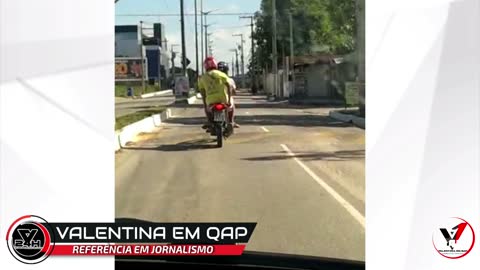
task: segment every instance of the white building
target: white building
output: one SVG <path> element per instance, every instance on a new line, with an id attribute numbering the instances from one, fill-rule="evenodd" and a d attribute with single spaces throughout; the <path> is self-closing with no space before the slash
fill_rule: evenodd
<path id="1" fill-rule="evenodd" d="M 153 27 L 145 24 L 142 25 L 142 32 L 140 29 L 140 25 L 115 25 L 115 57 L 134 57 L 141 58 L 141 53 L 140 44 L 142 44 L 143 55 L 148 62 L 148 55 L 152 55 L 146 51 L 151 51 L 159 50 L 162 79 L 169 75 L 170 56 L 168 51 L 165 47 L 164 26 L 161 24 L 154 24 Z M 158 79 L 159 76 L 151 73 L 151 79 Z M 152 34 L 151 28 L 154 30 Z"/>

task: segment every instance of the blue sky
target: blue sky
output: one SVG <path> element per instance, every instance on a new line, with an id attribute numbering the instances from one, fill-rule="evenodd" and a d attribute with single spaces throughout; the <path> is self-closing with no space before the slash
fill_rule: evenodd
<path id="1" fill-rule="evenodd" d="M 240 43 L 240 37 L 232 37 L 232 34 L 238 34 L 243 33 L 245 40 L 244 48 L 245 54 L 245 63 L 250 56 L 250 27 L 246 26 L 251 22 L 247 19 L 241 19 L 237 16 L 208 16 L 208 23 L 215 23 L 215 26 L 210 27 L 209 32 L 213 31 L 212 38 L 214 42 L 214 55 L 217 61 L 226 61 L 230 64 L 233 54 L 235 53 L 228 51 Z M 120 0 L 115 4 L 116 15 L 121 14 L 180 14 L 180 0 Z M 147 24 L 150 23 L 160 22 L 164 24 L 168 44 L 181 44 L 180 23 L 180 17 L 130 17 L 116 16 L 116 25 L 137 24 L 141 20 Z M 259 10 L 261 0 L 203 0 L 204 11 L 219 9 L 218 13 L 252 13 Z M 187 57 L 192 61 L 191 68 L 195 68 L 195 39 L 194 16 L 186 16 L 185 25 Z M 184 0 L 185 9 L 185 13 L 194 13 L 194 0 Z M 199 39 L 199 48 L 200 46 L 200 27 L 198 27 Z M 201 0 L 197 0 L 199 10 Z M 174 49 L 180 51 L 182 47 L 178 47 Z M 198 17 L 198 24 L 200 24 L 200 17 Z"/>

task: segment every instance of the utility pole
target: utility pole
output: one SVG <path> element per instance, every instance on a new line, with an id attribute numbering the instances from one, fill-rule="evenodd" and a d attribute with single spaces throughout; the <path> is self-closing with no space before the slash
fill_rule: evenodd
<path id="1" fill-rule="evenodd" d="M 143 50 L 143 21 L 140 21 L 140 23 L 139 29 L 140 35 L 139 46 L 141 58 L 142 76 L 142 94 L 144 94 L 146 89 L 145 80 L 146 76 L 145 71 L 146 70 L 145 66 L 145 62 Z"/>
<path id="2" fill-rule="evenodd" d="M 197 75 L 196 77 L 196 81 L 198 81 L 199 69 L 199 60 L 198 55 L 199 57 L 198 50 L 198 32 L 197 27 L 198 29 L 197 12 L 198 12 L 197 7 L 197 0 L 194 1 L 195 11 L 195 43 L 196 65 L 196 71 Z"/>
<path id="3" fill-rule="evenodd" d="M 216 10 L 212 10 L 204 12 L 202 10 L 202 15 L 204 18 L 205 36 L 205 57 L 208 57 L 208 37 L 207 32 L 208 34 L 207 28 L 213 24 L 208 25 L 207 22 L 207 15 L 215 11 L 217 11 L 220 9 L 214 9 Z"/>
<path id="4" fill-rule="evenodd" d="M 294 50 L 293 31 L 293 24 L 292 13 L 290 10 L 289 14 L 289 18 L 290 36 L 290 60 L 289 62 L 291 71 L 292 79 L 292 88 L 294 91 L 295 87 L 295 81 L 294 62 Z"/>
<path id="5" fill-rule="evenodd" d="M 235 77 L 235 69 L 234 62 L 234 58 L 232 55 L 232 60 L 231 71 L 232 77 Z"/>
<path id="6" fill-rule="evenodd" d="M 246 87 L 245 82 L 244 64 L 244 39 L 243 34 L 236 34 L 232 36 L 240 36 L 241 38 L 241 43 L 240 47 L 241 53 L 241 63 L 242 81 L 242 87 L 244 88 Z"/>
<path id="7" fill-rule="evenodd" d="M 240 18 L 249 19 L 251 20 L 251 25 L 250 23 L 251 31 L 251 68 L 250 72 L 251 78 L 251 82 L 252 92 L 256 91 L 256 82 L 255 63 L 254 44 L 254 39 L 253 35 L 254 31 L 254 16 L 240 16 Z"/>
<path id="8" fill-rule="evenodd" d="M 274 87 L 273 91 L 275 98 L 278 94 L 278 81 L 277 77 L 278 73 L 277 56 L 277 37 L 276 12 L 276 0 L 272 0 L 272 15 L 273 13 L 272 20 L 273 33 L 272 38 L 272 68 L 274 79 Z"/>
<path id="9" fill-rule="evenodd" d="M 361 116 L 365 116 L 365 0 L 358 0 L 357 3 L 357 44 L 358 66 L 358 72 L 359 94 L 359 111 Z"/>
<path id="10" fill-rule="evenodd" d="M 180 0 L 181 18 L 181 30 L 182 48 L 182 70 L 183 76 L 187 76 L 186 64 L 186 53 L 185 34 L 184 15 L 184 0 Z"/>
<path id="11" fill-rule="evenodd" d="M 235 52 L 236 64 L 236 74 L 238 77 L 239 73 L 239 67 L 238 54 L 238 50 L 236 47 L 235 49 L 231 49 L 230 51 Z"/>
<path id="12" fill-rule="evenodd" d="M 213 42 L 210 37 L 210 36 L 214 34 L 212 33 L 207 33 L 206 40 L 207 40 L 206 47 L 207 55 L 205 56 L 209 57 L 207 56 L 212 56 L 213 54 L 213 47 L 212 49 Z"/>
<path id="13" fill-rule="evenodd" d="M 205 57 L 206 59 L 209 55 L 208 54 L 208 29 L 209 25 L 207 23 L 207 13 L 205 13 L 204 17 L 205 25 L 204 23 L 205 31 Z"/>
<path id="14" fill-rule="evenodd" d="M 202 75 L 204 72 L 204 67 L 203 62 L 205 58 L 204 55 L 204 51 L 203 47 L 204 43 L 204 37 L 203 33 L 204 31 L 203 27 L 204 29 L 203 8 L 203 0 L 200 0 L 200 7 L 201 27 L 201 36 L 200 34 L 201 40 L 201 51 L 202 69 Z"/>
<path id="15" fill-rule="evenodd" d="M 179 46 L 179 44 L 172 44 L 171 46 L 171 50 L 172 58 L 171 56 L 172 66 L 172 72 L 171 70 L 172 76 L 173 81 L 175 78 L 175 72 L 176 74 L 175 67 L 175 61 L 174 63 L 175 57 L 175 53 L 173 48 L 176 46 Z"/>
<path id="16" fill-rule="evenodd" d="M 205 29 L 205 57 L 206 59 L 209 55 L 208 50 L 208 26 L 210 25 L 204 25 Z M 205 19 L 206 21 L 206 16 Z"/>
<path id="17" fill-rule="evenodd" d="M 238 53 L 238 49 L 235 49 L 236 61 L 236 69 L 237 75 L 238 77 L 240 73 L 239 64 Z"/>

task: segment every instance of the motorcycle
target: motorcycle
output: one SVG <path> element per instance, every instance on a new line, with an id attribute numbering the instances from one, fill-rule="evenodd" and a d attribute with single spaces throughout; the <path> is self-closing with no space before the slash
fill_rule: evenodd
<path id="1" fill-rule="evenodd" d="M 223 145 L 223 140 L 227 138 L 231 135 L 231 132 L 229 132 L 227 126 L 228 128 L 228 106 L 225 104 L 217 103 L 219 104 L 213 104 L 210 108 L 213 114 L 213 126 L 211 130 L 211 135 L 216 136 L 217 143 L 217 147 L 221 148 Z"/>

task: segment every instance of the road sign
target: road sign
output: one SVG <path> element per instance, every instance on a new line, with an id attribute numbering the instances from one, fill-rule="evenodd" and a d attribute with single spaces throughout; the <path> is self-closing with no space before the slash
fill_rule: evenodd
<path id="1" fill-rule="evenodd" d="M 189 85 L 189 81 L 187 77 L 185 76 L 179 76 L 175 78 L 175 94 L 176 96 L 180 96 L 185 95 L 186 92 L 188 94 L 190 89 Z"/>
<path id="2" fill-rule="evenodd" d="M 355 82 L 346 82 L 345 85 L 345 97 L 346 105 L 353 106 L 359 105 L 359 84 Z"/>

